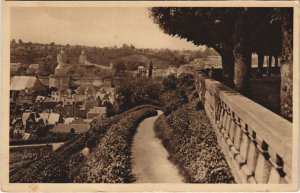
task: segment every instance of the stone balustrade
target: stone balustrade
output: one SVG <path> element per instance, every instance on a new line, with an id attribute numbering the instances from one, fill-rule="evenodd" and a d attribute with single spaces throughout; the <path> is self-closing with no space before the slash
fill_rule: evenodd
<path id="1" fill-rule="evenodd" d="M 249 183 L 270 184 L 291 183 L 292 165 L 292 123 L 286 120 L 258 104 L 229 88 L 225 86 L 221 83 L 202 74 L 198 74 L 197 77 L 196 87 L 201 101 L 214 128 L 220 145 L 223 150 L 227 161 L 236 179 L 237 183 Z"/>

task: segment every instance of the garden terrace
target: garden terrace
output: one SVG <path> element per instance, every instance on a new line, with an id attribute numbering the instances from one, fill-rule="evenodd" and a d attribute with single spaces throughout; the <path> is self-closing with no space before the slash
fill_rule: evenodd
<path id="1" fill-rule="evenodd" d="M 217 136 L 219 144 L 223 150 L 226 159 L 232 171 L 235 178 L 238 183 L 291 183 L 292 151 L 292 123 L 236 92 L 219 82 L 208 77 L 203 74 L 199 73 L 196 79 L 196 87 L 198 94 Z"/>

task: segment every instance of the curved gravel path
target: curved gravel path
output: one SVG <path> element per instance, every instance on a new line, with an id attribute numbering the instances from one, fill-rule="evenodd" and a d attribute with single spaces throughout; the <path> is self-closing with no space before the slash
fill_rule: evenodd
<path id="1" fill-rule="evenodd" d="M 136 178 L 136 183 L 183 183 L 183 177 L 179 174 L 177 169 L 168 159 L 169 154 L 168 153 L 161 143 L 159 139 L 155 137 L 154 128 L 154 123 L 157 118 L 162 114 L 162 111 L 158 111 L 158 115 L 153 117 L 148 118 L 141 122 L 137 129 L 137 133 L 135 135 L 133 139 L 132 148 L 132 171 Z"/>

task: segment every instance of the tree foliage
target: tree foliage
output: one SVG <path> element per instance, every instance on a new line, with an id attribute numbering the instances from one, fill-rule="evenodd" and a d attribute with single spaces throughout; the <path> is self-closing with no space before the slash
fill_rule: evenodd
<path id="1" fill-rule="evenodd" d="M 157 104 L 159 100 L 159 98 L 161 91 L 161 84 L 159 81 L 145 77 L 135 77 L 137 78 L 127 79 L 122 81 L 120 86 L 116 89 L 116 93 L 117 97 L 116 99 L 117 109 L 121 112 L 125 111 L 133 107 L 144 104 Z"/>
<path id="2" fill-rule="evenodd" d="M 281 45 L 282 35 L 281 24 L 274 19 L 274 11 L 279 13 L 277 18 L 281 16 L 280 12 L 289 12 L 284 8 L 222 8 L 192 7 L 155 7 L 150 9 L 150 15 L 156 24 L 167 34 L 185 39 L 197 45 L 205 45 L 213 48 L 221 55 L 222 59 L 223 76 L 226 83 L 231 84 L 235 75 L 235 84 L 238 84 L 237 88 L 244 90 L 247 86 L 250 71 L 248 69 L 251 64 L 248 57 L 253 53 L 268 55 L 278 56 L 282 50 Z"/>

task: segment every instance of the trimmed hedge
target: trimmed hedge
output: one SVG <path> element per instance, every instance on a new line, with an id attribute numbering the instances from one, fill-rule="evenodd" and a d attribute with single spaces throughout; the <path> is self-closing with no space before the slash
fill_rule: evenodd
<path id="1" fill-rule="evenodd" d="M 143 109 L 133 112 L 128 115 L 112 126 L 98 144 L 94 150 L 87 159 L 86 159 L 77 173 L 77 175 L 74 179 L 74 182 L 79 183 L 87 182 L 90 183 L 129 183 L 134 181 L 134 178 L 131 172 L 131 143 L 137 127 L 140 122 L 146 118 L 157 114 L 157 111 L 153 108 L 143 108 Z"/>
<path id="2" fill-rule="evenodd" d="M 191 183 L 234 183 L 234 178 L 222 152 L 219 146 L 213 129 L 206 115 L 204 110 L 196 111 L 196 100 L 179 108 L 167 116 L 162 115 L 157 120 L 155 124 L 155 131 L 157 136 L 162 142 L 170 155 L 170 159 L 179 169 L 181 174 L 185 177 L 185 181 Z"/>
<path id="3" fill-rule="evenodd" d="M 86 146 L 92 151 L 106 133 L 106 132 L 113 124 L 117 123 L 122 119 L 130 115 L 130 114 L 145 108 L 157 109 L 157 107 L 150 105 L 142 105 L 134 108 L 121 114 L 108 118 L 97 118 L 92 121 L 90 130 L 87 133 L 81 134 L 68 141 L 62 146 L 54 152 L 49 155 L 48 157 L 44 157 L 34 162 L 28 166 L 20 168 L 18 172 L 10 173 L 10 183 L 65 183 L 72 182 L 74 174 L 80 167 L 83 162 L 84 158 L 81 153 L 81 150 Z"/>
<path id="4" fill-rule="evenodd" d="M 9 141 L 9 145 L 11 146 L 18 145 L 23 145 L 36 144 L 53 143 L 65 142 L 75 137 L 80 134 L 72 133 L 50 133 L 50 131 L 47 135 L 47 137 L 45 137 L 37 139 L 31 139 L 27 140 L 21 139 L 13 139 Z"/>

